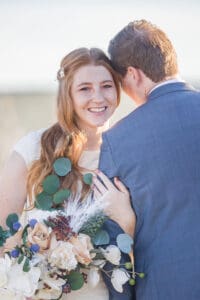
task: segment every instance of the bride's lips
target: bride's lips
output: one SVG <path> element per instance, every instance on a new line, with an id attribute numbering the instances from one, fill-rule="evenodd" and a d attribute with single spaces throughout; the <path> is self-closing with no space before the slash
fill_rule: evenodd
<path id="1" fill-rule="evenodd" d="M 107 107 L 108 106 L 104 106 L 102 107 L 94 107 L 88 108 L 88 111 L 92 113 L 101 113 L 106 111 Z"/>

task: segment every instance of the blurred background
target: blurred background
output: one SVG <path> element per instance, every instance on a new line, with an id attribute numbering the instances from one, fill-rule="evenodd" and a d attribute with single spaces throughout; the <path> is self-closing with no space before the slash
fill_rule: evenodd
<path id="1" fill-rule="evenodd" d="M 61 58 L 70 51 L 78 47 L 99 47 L 106 51 L 109 40 L 123 27 L 132 20 L 145 18 L 156 24 L 166 32 L 174 44 L 177 51 L 181 76 L 196 88 L 200 88 L 200 61 L 199 57 L 200 49 L 200 2 L 196 0 L 178 0 L 158 1 L 126 0 L 84 0 L 0 0 L 0 134 L 0 168 L 1 168 L 16 141 L 29 131 L 49 126 L 55 119 L 55 106 L 57 87 L 56 75 Z M 128 96 L 122 95 L 122 101 L 112 120 L 112 124 L 135 108 Z"/>

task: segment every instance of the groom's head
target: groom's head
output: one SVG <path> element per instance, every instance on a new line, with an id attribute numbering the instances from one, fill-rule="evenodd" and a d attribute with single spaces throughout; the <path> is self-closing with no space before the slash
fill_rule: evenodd
<path id="1" fill-rule="evenodd" d="M 108 51 L 114 67 L 122 77 L 122 86 L 126 93 L 136 100 L 140 98 L 144 103 L 149 90 L 160 82 L 173 77 L 178 73 L 177 59 L 175 50 L 171 42 L 165 33 L 160 29 L 146 20 L 138 20 L 130 23 L 119 32 L 110 42 Z"/>

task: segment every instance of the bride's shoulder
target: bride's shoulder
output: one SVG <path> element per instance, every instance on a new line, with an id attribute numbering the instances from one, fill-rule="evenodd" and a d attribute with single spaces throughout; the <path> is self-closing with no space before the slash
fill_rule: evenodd
<path id="1" fill-rule="evenodd" d="M 46 128 L 43 128 L 36 131 L 32 131 L 28 133 L 24 136 L 14 145 L 13 150 L 15 151 L 22 156 L 27 166 L 35 160 L 39 158 L 40 152 L 40 145 L 41 137 Z"/>

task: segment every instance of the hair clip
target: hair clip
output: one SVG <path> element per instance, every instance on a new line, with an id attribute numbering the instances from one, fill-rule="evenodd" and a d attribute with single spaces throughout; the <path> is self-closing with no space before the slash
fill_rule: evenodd
<path id="1" fill-rule="evenodd" d="M 61 79 L 65 77 L 64 69 L 62 66 L 58 72 L 59 78 L 60 79 Z"/>

